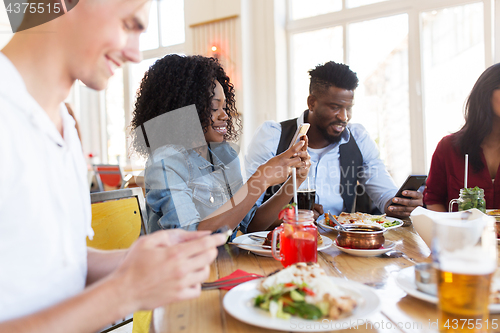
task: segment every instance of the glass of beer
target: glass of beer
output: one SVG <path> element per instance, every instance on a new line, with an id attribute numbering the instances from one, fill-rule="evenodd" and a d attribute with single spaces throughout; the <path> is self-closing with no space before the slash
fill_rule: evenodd
<path id="1" fill-rule="evenodd" d="M 464 220 L 446 220 L 434 221 L 434 234 L 432 245 L 433 264 L 437 270 L 439 322 L 440 332 L 488 332 L 491 327 L 488 310 L 491 278 L 497 266 L 497 248 L 494 225 L 494 219 L 485 216 L 474 220 L 467 220 L 464 215 Z"/>
<path id="2" fill-rule="evenodd" d="M 307 178 L 299 187 L 297 191 L 297 201 L 298 209 L 309 210 L 313 210 L 314 205 L 316 201 L 316 180 L 313 175 L 309 174 Z"/>

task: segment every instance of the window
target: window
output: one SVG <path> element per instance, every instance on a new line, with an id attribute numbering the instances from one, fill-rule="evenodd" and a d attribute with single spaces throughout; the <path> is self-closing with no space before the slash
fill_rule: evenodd
<path id="1" fill-rule="evenodd" d="M 158 58 L 171 53 L 182 53 L 185 40 L 184 0 L 156 0 L 152 2 L 149 19 L 149 25 L 147 31 L 140 36 L 140 46 L 144 60 L 139 64 L 128 63 L 125 68 L 118 70 L 110 80 L 105 93 L 105 114 L 104 118 L 107 138 L 107 151 L 102 152 L 106 158 L 108 163 L 139 168 L 143 166 L 144 161 L 133 157 L 129 156 L 129 143 L 127 143 L 128 128 L 132 115 L 137 91 L 144 74 L 148 69 Z M 106 159 L 102 159 L 105 164 Z"/>
<path id="2" fill-rule="evenodd" d="M 430 166 L 431 157 L 438 143 L 443 136 L 450 134 L 459 130 L 464 123 L 463 111 L 466 100 L 476 80 L 485 68 L 483 9 L 483 3 L 476 3 L 467 5 L 424 12 L 421 14 L 422 30 L 422 58 L 423 86 L 426 139 L 426 155 L 427 166 Z"/>
<path id="3" fill-rule="evenodd" d="M 381 156 L 393 177 L 398 183 L 403 182 L 411 171 L 411 152 L 408 148 L 411 144 L 410 137 L 408 79 L 408 14 L 402 14 L 394 16 L 359 22 L 348 25 L 348 38 L 349 52 L 348 63 L 352 70 L 356 72 L 359 80 L 359 86 L 356 90 L 352 122 L 363 124 L 379 147 Z"/>
<path id="4" fill-rule="evenodd" d="M 346 63 L 358 76 L 360 82 L 355 94 L 355 103 L 352 122 L 362 123 L 378 145 L 381 156 L 397 184 L 401 184 L 409 173 L 427 173 L 432 154 L 438 141 L 444 136 L 459 129 L 463 121 L 463 105 L 470 90 L 482 71 L 493 62 L 486 50 L 492 50 L 492 20 L 488 19 L 492 5 L 490 0 L 477 1 L 459 0 L 412 1 L 398 0 L 343 0 L 340 5 L 334 1 L 318 1 L 319 5 L 311 6 L 309 1 L 288 0 L 289 19 L 287 25 L 289 60 L 289 116 L 295 116 L 305 109 L 309 79 L 307 71 L 329 60 Z"/>
<path id="5" fill-rule="evenodd" d="M 348 8 L 360 7 L 361 6 L 372 4 L 380 2 L 386 1 L 388 0 L 347 0 L 346 4 Z"/>
<path id="6" fill-rule="evenodd" d="M 342 37 L 343 31 L 342 27 L 331 28 L 296 34 L 292 36 L 291 42 L 292 70 L 291 74 L 294 83 L 291 87 L 291 104 L 293 108 L 293 114 L 296 116 L 307 109 L 307 98 L 309 90 L 309 77 L 308 70 L 312 69 L 316 65 L 331 60 L 343 62 L 343 41 Z"/>
<path id="7" fill-rule="evenodd" d="M 122 160 L 126 155 L 125 123 L 124 110 L 124 100 L 123 77 L 123 69 L 118 69 L 110 79 L 105 93 L 106 109 L 106 120 L 107 146 L 108 164 L 120 164 L 126 161 Z"/>
<path id="8" fill-rule="evenodd" d="M 290 0 L 291 6 L 290 12 L 292 20 L 299 19 L 319 15 L 325 13 L 331 12 L 338 11 L 342 9 L 342 0 L 315 0 L 314 5 L 312 5 L 310 0 Z"/>

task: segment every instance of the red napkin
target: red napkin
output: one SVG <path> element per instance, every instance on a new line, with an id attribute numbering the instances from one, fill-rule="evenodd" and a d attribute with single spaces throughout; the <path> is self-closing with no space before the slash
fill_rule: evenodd
<path id="1" fill-rule="evenodd" d="M 229 281 L 240 284 L 254 279 L 257 279 L 263 276 L 259 275 L 258 277 L 242 277 L 245 276 L 251 274 L 255 274 L 253 273 L 249 273 L 238 269 L 229 275 L 225 277 L 218 279 L 217 282 L 223 281 L 227 279 L 229 279 L 241 277 L 243 278 L 235 280 Z M 218 289 L 229 290 L 237 286 L 238 285 L 232 285 L 234 286 L 221 287 Z"/>

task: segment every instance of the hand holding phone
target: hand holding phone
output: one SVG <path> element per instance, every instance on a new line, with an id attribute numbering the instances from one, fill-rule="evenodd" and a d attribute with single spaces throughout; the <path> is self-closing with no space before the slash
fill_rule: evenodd
<path id="1" fill-rule="evenodd" d="M 410 175 L 399 189 L 395 196 L 395 197 L 408 198 L 402 195 L 402 193 L 407 190 L 413 191 L 417 191 L 423 184 L 424 186 L 427 176 L 425 175 Z"/>
<path id="2" fill-rule="evenodd" d="M 232 230 L 226 225 L 224 225 L 211 233 L 213 235 L 218 233 L 225 234 L 227 239 L 228 238 L 232 235 Z"/>
<path id="3" fill-rule="evenodd" d="M 308 123 L 303 123 L 297 129 L 295 133 L 291 142 L 290 141 L 289 149 L 296 143 L 298 139 L 299 139 L 303 136 L 306 135 L 310 126 L 310 124 Z"/>

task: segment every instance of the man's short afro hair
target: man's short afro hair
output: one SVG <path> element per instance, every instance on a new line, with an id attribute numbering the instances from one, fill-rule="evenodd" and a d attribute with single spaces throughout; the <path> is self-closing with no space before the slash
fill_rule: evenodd
<path id="1" fill-rule="evenodd" d="M 330 61 L 324 64 L 316 66 L 315 68 L 309 71 L 310 77 L 310 82 L 309 93 L 313 95 L 313 92 L 322 93 L 326 91 L 331 85 L 342 89 L 351 90 L 355 90 L 358 86 L 359 81 L 356 74 L 347 65 Z"/>

